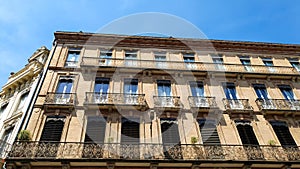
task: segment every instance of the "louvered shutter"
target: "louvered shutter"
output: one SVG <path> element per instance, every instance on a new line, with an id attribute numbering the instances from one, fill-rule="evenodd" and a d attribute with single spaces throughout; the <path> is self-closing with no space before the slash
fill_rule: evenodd
<path id="1" fill-rule="evenodd" d="M 287 147 L 291 146 L 292 147 L 297 146 L 292 136 L 286 123 L 285 122 L 273 121 L 271 122 L 270 122 L 272 126 L 274 131 L 282 146 Z"/>
<path id="2" fill-rule="evenodd" d="M 40 141 L 55 141 L 59 142 L 61 138 L 62 133 L 65 121 L 65 116 L 52 116 L 54 117 L 49 116 L 46 120 Z"/>
<path id="3" fill-rule="evenodd" d="M 102 117 L 96 116 L 89 116 L 87 119 L 87 126 L 85 136 L 85 142 L 90 143 L 104 143 L 105 134 L 106 126 L 106 119 Z"/>
<path id="4" fill-rule="evenodd" d="M 161 119 L 161 130 L 163 143 L 170 144 L 180 144 L 180 138 L 178 129 L 178 125 L 176 119 Z"/>
<path id="5" fill-rule="evenodd" d="M 139 123 L 136 121 L 139 119 L 128 120 L 130 119 L 122 118 L 121 133 L 121 143 L 128 144 L 136 144 L 140 143 L 140 131 Z"/>
<path id="6" fill-rule="evenodd" d="M 207 121 L 204 119 L 198 119 L 197 121 L 199 125 L 200 130 L 203 143 L 204 144 L 211 144 L 215 145 L 220 144 L 220 141 L 216 126 L 214 121 Z"/>
<path id="7" fill-rule="evenodd" d="M 242 144 L 247 145 L 259 145 L 256 137 L 252 127 L 250 124 L 250 122 L 246 121 L 236 121 L 238 133 L 239 133 L 242 143 Z"/>

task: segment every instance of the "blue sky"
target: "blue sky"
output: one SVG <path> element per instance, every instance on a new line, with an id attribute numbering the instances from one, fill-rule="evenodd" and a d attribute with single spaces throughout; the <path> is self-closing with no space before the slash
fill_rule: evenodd
<path id="1" fill-rule="evenodd" d="M 78 0 L 62 0 L 42 1 L 36 0 L 26 1 L 12 0 L 6 1 L 2 0 L 0 7 L 0 87 L 6 82 L 10 72 L 15 72 L 22 68 L 27 62 L 27 60 L 36 49 L 43 45 L 47 46 L 50 50 L 53 39 L 53 33 L 56 31 L 74 31 L 95 32 L 111 22 L 121 17 L 137 13 L 146 12 L 158 12 L 167 13 L 181 18 L 191 23 L 197 27 L 210 39 L 217 39 L 268 42 L 287 43 L 300 44 L 300 19 L 299 15 L 300 7 L 300 1 L 296 0 L 239 0 L 212 0 L 208 1 L 194 0 L 118 0 L 107 1 L 101 0 L 96 1 Z"/>

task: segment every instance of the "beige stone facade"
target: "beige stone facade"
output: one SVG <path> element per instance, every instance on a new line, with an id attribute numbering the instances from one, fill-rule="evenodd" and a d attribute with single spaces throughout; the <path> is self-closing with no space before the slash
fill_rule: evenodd
<path id="1" fill-rule="evenodd" d="M 298 73 L 300 46 L 297 45 L 191 39 L 159 38 L 153 37 L 112 35 L 66 32 L 55 32 L 55 43 L 48 58 L 49 66 L 27 128 L 32 134 L 32 142 L 15 142 L 8 166 L 19 168 L 25 165 L 30 168 L 119 168 L 263 168 L 297 168 L 300 157 L 300 130 L 299 126 L 300 102 L 296 99 L 300 97 L 299 71 Z M 19 149 L 25 146 L 31 150 L 21 153 Z"/>

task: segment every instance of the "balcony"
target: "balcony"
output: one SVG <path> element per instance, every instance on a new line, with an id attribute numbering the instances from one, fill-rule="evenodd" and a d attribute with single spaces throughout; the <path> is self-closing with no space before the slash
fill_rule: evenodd
<path id="1" fill-rule="evenodd" d="M 130 106 L 134 106 L 142 108 L 143 107 L 147 107 L 147 103 L 145 99 L 145 94 L 136 94 L 116 93 L 104 93 L 90 92 L 86 92 L 85 104 L 88 105 L 110 106 L 124 106 L 122 107 Z"/>
<path id="2" fill-rule="evenodd" d="M 153 96 L 154 102 L 154 107 L 159 108 L 170 109 L 168 110 L 174 109 L 176 110 L 181 108 L 183 107 L 179 96 Z"/>
<path id="3" fill-rule="evenodd" d="M 99 161 L 107 161 L 107 159 L 116 160 L 122 159 L 123 160 L 156 160 L 160 162 L 172 160 L 187 160 L 186 162 L 203 160 L 224 161 L 253 161 L 268 162 L 299 161 L 300 157 L 300 151 L 299 147 L 287 147 L 264 145 L 259 146 L 247 145 L 213 145 L 191 144 L 178 144 L 174 145 L 166 144 L 122 144 L 110 143 L 104 144 L 73 142 L 21 142 L 17 141 L 13 145 L 9 155 L 8 160 L 29 160 L 31 159 L 35 161 L 42 160 L 63 160 L 63 159 L 79 161 L 86 161 L 87 160 L 96 162 Z"/>
<path id="4" fill-rule="evenodd" d="M 300 111 L 300 100 L 295 100 L 277 99 L 257 99 L 256 102 L 260 110 L 271 111 Z"/>
<path id="5" fill-rule="evenodd" d="M 299 74 L 295 68 L 286 66 L 276 66 L 254 65 L 230 64 L 225 64 L 201 62 L 189 62 L 187 63 L 183 61 L 169 61 L 147 60 L 123 59 L 109 58 L 82 57 L 81 67 L 120 67 L 149 69 L 182 70 L 192 71 L 217 72 L 223 72 L 244 73 L 248 73 L 253 74 L 253 73 L 278 75 L 279 74 L 286 74 L 290 75 Z"/>
<path id="6" fill-rule="evenodd" d="M 74 93 L 47 93 L 44 104 L 44 107 L 49 110 L 50 109 L 74 109 L 77 100 L 76 98 L 76 94 Z"/>
<path id="7" fill-rule="evenodd" d="M 199 110 L 202 109 L 214 109 L 218 108 L 217 105 L 215 98 L 216 97 L 208 97 L 194 96 L 190 96 L 188 97 L 189 103 L 191 108 L 198 108 Z"/>
<path id="8" fill-rule="evenodd" d="M 226 110 L 227 111 L 253 111 L 253 109 L 251 105 L 250 107 L 249 100 L 247 99 L 229 99 L 223 98 L 223 103 Z"/>

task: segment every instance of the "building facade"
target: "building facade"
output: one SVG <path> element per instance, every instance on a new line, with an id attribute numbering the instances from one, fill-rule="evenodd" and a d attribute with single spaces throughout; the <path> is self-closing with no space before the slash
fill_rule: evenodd
<path id="1" fill-rule="evenodd" d="M 32 133 L 32 141 L 23 142 L 15 141 L 9 155 L 7 168 L 37 169 L 44 168 L 83 169 L 118 168 L 183 168 L 300 168 L 300 130 L 299 125 L 300 104 L 299 63 L 300 45 L 194 39 L 182 39 L 154 37 L 110 35 L 75 32 L 55 32 L 55 41 L 48 58 L 49 66 L 26 129 Z"/>
<path id="2" fill-rule="evenodd" d="M 1 158 L 5 159 L 10 148 L 17 136 L 17 135 L 21 129 L 24 129 L 24 125 L 28 120 L 30 116 L 30 106 L 34 96 L 37 91 L 37 87 L 39 83 L 44 64 L 47 58 L 49 51 L 46 47 L 41 47 L 34 52 L 32 56 L 28 60 L 28 64 L 23 68 L 17 72 L 11 74 L 6 84 L 2 88 L 0 95 L 0 122 L 1 154 Z M 1 164 L 3 164 L 4 160 L 1 160 Z"/>

